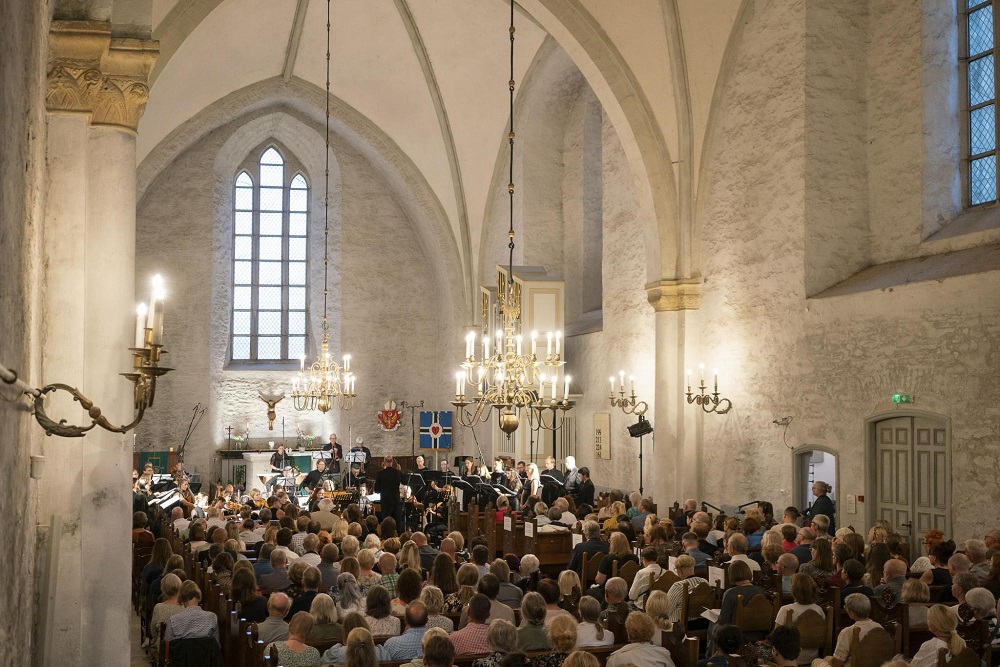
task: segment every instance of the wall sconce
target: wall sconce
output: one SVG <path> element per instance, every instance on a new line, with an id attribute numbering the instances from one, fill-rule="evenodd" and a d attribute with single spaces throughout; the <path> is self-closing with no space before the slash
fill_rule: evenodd
<path id="1" fill-rule="evenodd" d="M 142 420 L 145 410 L 153 405 L 157 378 L 173 369 L 159 366 L 161 355 L 166 353 L 162 345 L 164 301 L 164 287 L 162 278 L 157 274 L 153 279 L 152 295 L 149 306 L 141 303 L 137 309 L 135 337 L 135 347 L 129 348 L 133 359 L 133 372 L 120 374 L 132 381 L 134 388 L 134 409 L 138 412 L 130 424 L 115 426 L 102 414 L 102 410 L 76 388 L 60 383 L 53 383 L 36 390 L 19 379 L 14 371 L 0 365 L 0 379 L 20 389 L 22 394 L 32 399 L 35 419 L 48 435 L 57 435 L 63 437 L 81 437 L 97 426 L 114 433 L 124 433 L 136 427 Z M 44 408 L 45 395 L 58 391 L 69 393 L 86 410 L 91 422 L 85 426 L 69 424 L 64 420 L 55 421 L 46 415 Z"/>
<path id="2" fill-rule="evenodd" d="M 697 404 L 707 413 L 725 414 L 730 411 L 732 406 L 731 401 L 727 398 L 721 398 L 718 389 L 718 370 L 713 370 L 714 380 L 714 391 L 710 394 L 706 393 L 707 386 L 704 379 L 704 365 L 703 363 L 698 365 L 701 372 L 700 390 L 698 394 L 693 393 L 691 387 L 691 369 L 687 370 L 687 400 L 689 404 Z"/>
<path id="3" fill-rule="evenodd" d="M 630 395 L 626 398 L 626 392 L 624 383 L 625 375 L 624 371 L 619 371 L 619 388 L 617 392 L 618 396 L 616 399 L 615 379 L 614 375 L 609 378 L 610 386 L 610 396 L 611 406 L 621 408 L 625 415 L 629 415 L 633 414 L 641 416 L 645 414 L 648 410 L 648 404 L 643 401 L 637 401 L 637 396 L 635 392 L 634 377 L 629 375 L 630 387 Z"/>

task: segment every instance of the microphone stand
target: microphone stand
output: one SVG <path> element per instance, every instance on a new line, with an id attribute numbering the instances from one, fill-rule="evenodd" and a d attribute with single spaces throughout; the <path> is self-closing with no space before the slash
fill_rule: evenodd
<path id="1" fill-rule="evenodd" d="M 420 408 L 424 407 L 424 401 L 422 399 L 418 406 L 401 400 L 400 404 L 404 409 L 408 408 L 411 412 L 411 456 L 415 459 L 415 427 L 414 416 L 416 408 Z"/>
<path id="2" fill-rule="evenodd" d="M 706 507 L 710 507 L 720 513 L 723 513 L 723 509 L 705 501 L 700 504 L 702 504 L 702 511 L 707 513 Z"/>
<path id="3" fill-rule="evenodd" d="M 757 505 L 762 501 L 756 500 L 737 506 L 737 513 L 744 513 L 743 510 L 744 508 L 753 506 Z"/>

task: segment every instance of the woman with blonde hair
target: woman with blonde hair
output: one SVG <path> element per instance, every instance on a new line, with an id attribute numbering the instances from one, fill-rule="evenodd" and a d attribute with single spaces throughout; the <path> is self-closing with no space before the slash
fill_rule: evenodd
<path id="1" fill-rule="evenodd" d="M 625 507 L 623 502 L 619 501 L 611 503 L 608 515 L 602 526 L 604 530 L 610 531 L 614 531 L 617 529 L 619 521 L 619 517 L 625 514 Z"/>
<path id="2" fill-rule="evenodd" d="M 156 642 L 159 625 L 168 621 L 170 617 L 184 610 L 178 601 L 180 591 L 182 583 L 178 576 L 168 573 L 162 578 L 161 585 L 162 601 L 158 602 L 153 608 L 150 624 L 150 643 Z"/>
<path id="3" fill-rule="evenodd" d="M 528 496 L 539 496 L 541 488 L 540 474 L 536 464 L 534 463 L 529 463 L 526 469 L 528 478 L 527 482 Z"/>
<path id="4" fill-rule="evenodd" d="M 924 603 L 930 602 L 930 590 L 928 585 L 919 579 L 913 578 L 907 578 L 902 587 L 900 598 L 901 602 L 908 605 L 908 619 L 910 628 L 925 628 L 927 624 L 927 615 L 929 608 Z"/>
<path id="5" fill-rule="evenodd" d="M 398 554 L 401 548 L 401 543 L 399 537 L 390 537 L 382 541 L 382 551 L 393 554 L 394 556 Z"/>
<path id="6" fill-rule="evenodd" d="M 373 637 L 369 631 L 363 628 L 356 628 L 351 631 L 346 640 L 345 661 L 346 667 L 379 667 L 378 655 L 375 648 Z"/>
<path id="7" fill-rule="evenodd" d="M 420 555 L 418 547 L 412 540 L 408 540 L 402 546 L 398 555 L 398 569 L 401 573 L 404 569 L 410 568 L 420 572 L 422 571 Z"/>
<path id="8" fill-rule="evenodd" d="M 367 594 L 368 590 L 381 578 L 381 574 L 372 571 L 376 561 L 375 551 L 371 549 L 367 548 L 359 552 L 357 558 L 360 570 L 357 579 L 363 593 Z"/>
<path id="9" fill-rule="evenodd" d="M 532 667 L 561 667 L 568 656 L 576 647 L 578 636 L 576 619 L 568 615 L 562 615 L 553 620 L 549 628 L 549 636 L 554 650 L 543 656 L 533 657 L 531 663 Z"/>
<path id="10" fill-rule="evenodd" d="M 645 609 L 646 614 L 653 622 L 655 628 L 654 635 L 652 642 L 656 645 L 661 645 L 661 634 L 665 632 L 671 632 L 673 628 L 673 624 L 670 618 L 670 605 L 667 593 L 661 590 L 656 590 L 651 593 L 647 599 Z"/>
<path id="11" fill-rule="evenodd" d="M 685 553 L 676 558 L 674 569 L 681 580 L 674 583 L 667 592 L 668 599 L 667 614 L 672 622 L 681 622 L 681 604 L 684 587 L 691 591 L 702 583 L 708 584 L 707 580 L 694 575 L 695 567 L 695 559 Z"/>
<path id="12" fill-rule="evenodd" d="M 567 656 L 563 663 L 563 667 L 600 667 L 600 662 L 596 657 L 590 653 L 581 650 L 577 650 Z"/>
<path id="13" fill-rule="evenodd" d="M 535 592 L 529 592 L 524 596 L 521 607 L 522 617 L 522 624 L 517 629 L 517 648 L 522 651 L 551 650 L 552 646 L 545 623 L 545 619 L 547 610 L 545 600 L 541 595 Z"/>
<path id="14" fill-rule="evenodd" d="M 943 605 L 935 605 L 927 612 L 927 626 L 933 637 L 923 643 L 910 662 L 911 667 L 935 667 L 939 664 L 938 659 L 939 651 L 944 648 L 946 652 L 945 659 L 949 661 L 963 651 L 966 646 L 965 641 L 957 634 L 958 618 L 956 611 Z"/>
<path id="15" fill-rule="evenodd" d="M 279 530 L 278 524 L 271 522 L 266 528 L 263 535 L 263 541 L 265 544 L 269 544 L 273 546 L 277 544 L 277 534 Z"/>
<path id="16" fill-rule="evenodd" d="M 596 599 L 590 596 L 584 596 L 580 601 L 579 608 L 581 619 L 577 629 L 577 648 L 582 648 L 612 645 L 615 640 L 614 634 L 605 628 L 600 619 L 601 611 L 601 605 Z"/>
<path id="17" fill-rule="evenodd" d="M 582 594 L 582 588 L 579 576 L 575 570 L 563 570 L 558 577 L 558 583 L 560 595 L 558 606 L 571 614 L 579 620 L 579 607 Z"/>
<path id="18" fill-rule="evenodd" d="M 465 536 L 459 531 L 451 531 L 446 537 L 450 538 L 455 542 L 456 550 L 456 555 L 460 557 L 464 561 L 469 559 L 469 554 L 465 549 Z"/>
<path id="19" fill-rule="evenodd" d="M 238 551 L 244 551 L 247 549 L 244 541 L 239 538 L 239 526 L 233 521 L 226 522 L 225 528 L 227 535 L 227 539 L 236 541 L 238 545 Z"/>
<path id="20" fill-rule="evenodd" d="M 445 616 L 442 613 L 444 606 L 444 596 L 441 590 L 437 586 L 431 585 L 427 585 L 422 589 L 419 599 L 424 605 L 426 609 L 428 617 L 426 627 L 431 628 L 440 628 L 449 634 L 454 631 L 454 623 L 452 619 Z"/>
<path id="21" fill-rule="evenodd" d="M 465 563 L 458 569 L 457 580 L 459 588 L 457 594 L 458 601 L 463 608 L 477 592 L 477 587 L 479 580 L 479 573 L 478 566 L 472 563 Z"/>
<path id="22" fill-rule="evenodd" d="M 348 522 L 342 518 L 336 518 L 334 522 L 330 535 L 333 543 L 340 547 L 341 543 L 348 533 Z"/>
<path id="23" fill-rule="evenodd" d="M 633 562 L 638 564 L 638 559 L 633 552 L 630 544 L 625 534 L 617 531 L 611 534 L 608 554 L 602 558 L 596 577 L 597 586 L 603 586 L 608 579 L 614 576 L 614 565 L 617 565 L 619 570 L 626 562 Z"/>

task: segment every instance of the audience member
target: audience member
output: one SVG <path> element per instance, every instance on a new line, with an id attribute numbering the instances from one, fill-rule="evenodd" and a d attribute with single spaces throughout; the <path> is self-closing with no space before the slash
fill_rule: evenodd
<path id="1" fill-rule="evenodd" d="M 201 596 L 201 590 L 194 581 L 186 581 L 181 584 L 178 596 L 178 602 L 184 609 L 170 616 L 166 623 L 165 638 L 168 642 L 179 639 L 214 638 L 218 643 L 219 637 L 218 617 L 213 613 L 200 608 Z"/>
<path id="2" fill-rule="evenodd" d="M 601 605 L 594 597 L 584 596 L 580 602 L 580 614 L 582 619 L 577 629 L 577 648 L 585 648 L 612 645 L 615 640 L 614 634 L 605 628 L 604 624 L 601 620 Z"/>
<path id="3" fill-rule="evenodd" d="M 376 585 L 369 588 L 366 598 L 366 608 L 365 619 L 371 631 L 374 636 L 397 636 L 400 632 L 401 623 L 399 618 L 391 614 L 392 604 L 388 591 L 380 585 Z"/>
<path id="4" fill-rule="evenodd" d="M 178 600 L 182 584 L 180 578 L 173 574 L 166 574 L 162 579 L 160 587 L 163 600 L 154 605 L 150 622 L 150 641 L 155 642 L 158 636 L 160 624 L 165 623 L 173 616 L 185 610 Z"/>
<path id="5" fill-rule="evenodd" d="M 927 619 L 928 630 L 934 636 L 922 644 L 910 662 L 910 667 L 937 667 L 939 663 L 939 653 L 943 648 L 945 652 L 944 658 L 946 663 L 965 649 L 965 642 L 956 632 L 958 625 L 958 615 L 954 610 L 942 605 L 935 605 L 928 610 Z"/>
<path id="6" fill-rule="evenodd" d="M 496 577 L 499 583 L 499 591 L 497 596 L 497 600 L 513 609 L 519 609 L 521 604 L 521 600 L 524 594 L 519 587 L 515 586 L 510 580 L 511 576 L 510 568 L 504 559 L 497 558 L 490 566 L 490 573 Z"/>
<path id="7" fill-rule="evenodd" d="M 277 648 L 279 659 L 279 664 L 288 667 L 307 667 L 320 664 L 320 652 L 314 647 L 308 646 L 305 642 L 311 631 L 314 624 L 314 618 L 306 611 L 299 611 L 291 619 L 288 625 L 288 637 L 284 640 L 279 640 L 265 646 L 265 655 L 269 654 L 272 646 Z"/>
<path id="8" fill-rule="evenodd" d="M 707 580 L 701 577 L 694 576 L 695 564 L 695 559 L 689 555 L 680 555 L 675 562 L 675 570 L 681 580 L 674 583 L 667 592 L 668 600 L 668 608 L 671 622 L 680 622 L 683 590 L 686 588 L 689 592 L 701 584 L 708 584 Z"/>
<path id="9" fill-rule="evenodd" d="M 420 656 L 422 651 L 421 641 L 426 630 L 427 612 L 422 602 L 415 600 L 407 604 L 405 611 L 405 629 L 400 635 L 391 637 L 376 649 L 380 661 L 390 661 L 411 660 Z"/>
<path id="10" fill-rule="evenodd" d="M 626 628 L 629 643 L 609 656 L 606 663 L 606 667 L 624 667 L 630 664 L 638 666 L 660 666 L 673 667 L 673 662 L 669 651 L 664 647 L 650 644 L 655 630 L 652 620 L 642 612 L 631 612 L 626 621 Z"/>
<path id="11" fill-rule="evenodd" d="M 716 629 L 713 642 L 715 650 L 711 656 L 698 662 L 696 667 L 728 667 L 729 663 L 728 656 L 739 651 L 744 642 L 742 633 L 738 627 L 731 625 L 721 625 Z"/>
<path id="12" fill-rule="evenodd" d="M 428 614 L 427 628 L 440 628 L 450 634 L 454 629 L 454 624 L 451 618 L 442 615 L 444 603 L 444 598 L 439 588 L 432 585 L 427 585 L 422 589 L 419 598 L 424 604 Z"/>
<path id="13" fill-rule="evenodd" d="M 797 667 L 801 650 L 801 642 L 799 630 L 793 626 L 777 625 L 768 637 L 768 641 L 771 646 L 775 667 Z"/>
<path id="14" fill-rule="evenodd" d="M 578 640 L 577 623 L 570 615 L 557 617 L 550 626 L 549 631 L 550 640 L 553 647 L 553 651 L 532 659 L 532 667 L 562 667 L 564 661 L 575 648 Z"/>
<path id="15" fill-rule="evenodd" d="M 489 652 L 488 632 L 489 626 L 487 622 L 491 611 L 490 599 L 482 593 L 476 593 L 470 600 L 465 611 L 466 621 L 461 629 L 452 633 L 451 637 L 455 647 L 456 655 L 462 656 L 485 653 Z"/>
<path id="16" fill-rule="evenodd" d="M 853 593 L 847 596 L 844 602 L 844 606 L 849 616 L 854 623 L 843 628 L 839 633 L 833 655 L 813 661 L 813 667 L 843 667 L 850 659 L 851 640 L 856 628 L 860 630 L 859 638 L 864 639 L 872 630 L 881 629 L 880 624 L 870 619 L 871 605 L 869 598 L 857 593 Z"/>
<path id="17" fill-rule="evenodd" d="M 307 639 L 307 643 L 313 644 L 344 643 L 344 628 L 338 621 L 335 603 L 327 593 L 321 593 L 313 598 L 310 610 L 314 623 Z"/>
<path id="18" fill-rule="evenodd" d="M 925 628 L 927 623 L 927 614 L 928 608 L 925 603 L 930 602 L 930 591 L 928 586 L 919 579 L 912 578 L 905 580 L 899 598 L 901 602 L 907 605 L 908 623 L 911 628 Z"/>
<path id="19" fill-rule="evenodd" d="M 641 555 L 643 567 L 636 573 L 629 591 L 629 597 L 640 610 L 644 608 L 646 595 L 653 581 L 662 575 L 664 569 L 658 564 L 659 556 L 657 550 L 650 546 L 642 550 Z M 758 564 L 753 564 L 759 569 Z"/>
<path id="20" fill-rule="evenodd" d="M 517 644 L 517 632 L 514 624 L 502 619 L 497 619 L 490 623 L 487 635 L 489 654 L 485 657 L 474 660 L 471 667 L 499 667 L 503 659 L 515 649 Z"/>
<path id="21" fill-rule="evenodd" d="M 521 607 L 522 619 L 521 625 L 517 630 L 517 648 L 522 651 L 550 650 L 552 648 L 545 623 L 546 617 L 546 601 L 539 593 L 529 592 L 523 598 Z"/>

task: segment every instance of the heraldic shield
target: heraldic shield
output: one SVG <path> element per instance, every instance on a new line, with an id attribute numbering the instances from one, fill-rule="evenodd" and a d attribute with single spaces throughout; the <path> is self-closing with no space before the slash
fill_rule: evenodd
<path id="1" fill-rule="evenodd" d="M 420 449 L 452 449 L 452 425 L 453 411 L 420 411 Z"/>
<path id="2" fill-rule="evenodd" d="M 390 401 L 384 404 L 384 409 L 376 414 L 382 430 L 388 432 L 396 431 L 400 427 L 401 423 L 402 412 L 398 410 L 395 401 Z"/>

